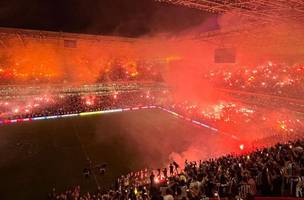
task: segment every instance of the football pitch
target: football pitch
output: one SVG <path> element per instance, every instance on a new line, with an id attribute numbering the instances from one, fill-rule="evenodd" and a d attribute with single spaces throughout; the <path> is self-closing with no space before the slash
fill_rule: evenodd
<path id="1" fill-rule="evenodd" d="M 206 155 L 210 155 L 214 152 L 219 151 L 228 152 L 232 151 L 230 146 L 223 146 L 224 143 L 228 144 L 231 139 L 207 129 L 195 126 L 188 122 L 175 117 L 158 109 L 143 110 L 115 113 L 51 120 L 28 122 L 0 126 L 0 199 L 45 199 L 54 186 L 57 191 L 63 191 L 68 186 L 80 185 L 83 191 L 94 191 L 98 184 L 102 187 L 109 187 L 119 175 L 147 167 L 159 168 L 168 163 L 170 153 L 182 154 L 186 151 L 196 153 L 193 149 L 188 150 L 193 144 L 201 146 Z M 85 179 L 82 173 L 83 169 L 88 166 L 88 158 L 94 164 L 107 163 L 107 169 L 105 174 Z"/>

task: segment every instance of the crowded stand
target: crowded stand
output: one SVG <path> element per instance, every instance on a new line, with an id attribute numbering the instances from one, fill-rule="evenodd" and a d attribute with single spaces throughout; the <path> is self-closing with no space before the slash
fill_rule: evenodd
<path id="1" fill-rule="evenodd" d="M 57 199 L 85 199 L 89 200 L 102 199 L 184 199 L 205 199 L 212 198 L 245 199 L 253 199 L 257 196 L 267 197 L 268 196 L 303 197 L 304 179 L 303 181 L 304 171 L 304 140 L 299 138 L 293 142 L 281 143 L 266 148 L 258 149 L 250 153 L 242 152 L 239 154 L 232 154 L 213 159 L 201 161 L 185 161 L 182 168 L 178 163 L 173 161 L 167 166 L 154 170 L 145 169 L 137 172 L 132 172 L 119 178 L 116 182 L 114 187 L 107 191 L 103 191 L 99 188 L 96 193 L 89 193 L 81 191 L 79 186 L 73 187 L 63 192 L 57 192 L 55 188 L 48 196 L 50 200 Z"/>
<path id="2" fill-rule="evenodd" d="M 279 110 L 285 109 L 292 110 L 298 112 L 304 112 L 304 100 L 298 99 L 293 99 L 282 97 L 270 95 L 261 94 L 238 91 L 235 91 L 223 89 L 219 90 L 222 92 L 226 95 L 228 95 L 233 98 L 237 99 L 242 102 L 249 104 L 255 105 L 261 107 L 271 108 Z"/>
<path id="3" fill-rule="evenodd" d="M 292 135 L 303 131 L 304 126 L 303 121 L 303 114 L 295 113 L 289 110 L 282 110 L 274 111 L 269 108 L 265 108 L 252 104 L 247 104 L 230 100 L 220 100 L 214 103 L 206 103 L 202 105 L 188 101 L 178 102 L 172 102 L 162 106 L 184 116 L 217 128 L 221 132 L 241 138 L 249 140 L 266 137 L 277 134 L 283 137 L 289 134 Z"/>
<path id="4" fill-rule="evenodd" d="M 47 116 L 51 116 L 71 114 L 79 113 L 84 112 L 89 112 L 106 110 L 122 108 L 126 108 L 142 106 L 153 105 L 155 104 L 154 92 L 146 91 L 126 91 L 122 92 L 114 92 L 102 94 L 96 94 L 92 93 L 81 95 L 82 94 L 58 95 L 43 95 L 34 97 L 30 97 L 30 99 L 21 99 L 13 101 L 0 101 L 0 117 L 2 120 L 15 119 L 29 118 Z"/>
<path id="5" fill-rule="evenodd" d="M 257 93 L 269 94 L 292 98 L 304 99 L 303 98 L 302 92 L 304 88 L 304 66 L 300 64 L 289 65 L 285 63 L 276 63 L 268 61 L 270 62 L 255 66 L 236 66 L 218 67 L 209 71 L 209 72 L 204 75 L 205 78 L 209 80 L 217 87 L 221 88 L 225 88 L 233 90 L 238 90 Z"/>
<path id="6" fill-rule="evenodd" d="M 155 106 L 175 112 L 184 117 L 216 128 L 219 131 L 242 139 L 251 140 L 277 134 L 279 135 L 296 134 L 302 131 L 304 126 L 303 121 L 304 116 L 300 113 L 294 112 L 288 109 L 273 110 L 270 106 L 263 106 L 251 103 L 244 97 L 238 97 L 238 99 L 245 99 L 246 103 L 240 101 L 222 98 L 211 103 L 196 103 L 189 101 L 177 101 L 171 98 L 168 98 L 171 94 L 170 90 L 158 84 L 141 85 L 137 84 L 115 86 L 98 86 L 94 85 L 89 87 L 72 87 L 61 89 L 53 89 L 50 94 L 21 96 L 20 98 L 8 99 L 3 97 L 0 101 L 0 119 L 4 120 L 28 118 L 73 114 L 123 108 L 127 108 L 145 106 Z M 39 91 L 36 87 L 34 90 Z M 259 123 L 259 127 L 255 126 Z M 254 133 L 254 138 L 251 137 Z"/>
<path id="7" fill-rule="evenodd" d="M 105 63 L 102 69 L 99 70 L 97 74 L 93 73 L 85 72 L 89 74 L 90 78 L 92 78 L 94 83 L 116 82 L 145 81 L 150 81 L 157 82 L 162 81 L 162 77 L 159 69 L 158 68 L 163 65 L 164 60 L 147 60 L 139 59 L 129 60 L 116 58 L 110 59 L 105 60 L 104 58 L 100 58 L 100 62 Z M 75 82 L 75 80 L 70 80 L 66 78 L 69 77 L 69 72 L 56 71 L 51 64 L 46 61 L 38 61 L 43 66 L 48 65 L 48 70 L 42 67 L 38 68 L 30 68 L 26 67 L 29 63 L 25 62 L 23 63 L 11 61 L 3 62 L 2 60 L 0 63 L 0 81 L 1 85 L 5 85 L 16 84 L 20 85 L 24 84 L 28 84 L 32 85 L 37 84 L 60 84 L 70 82 Z M 87 65 L 90 61 L 84 58 L 83 58 L 79 64 L 87 63 Z M 76 80 L 77 84 L 80 81 Z"/>

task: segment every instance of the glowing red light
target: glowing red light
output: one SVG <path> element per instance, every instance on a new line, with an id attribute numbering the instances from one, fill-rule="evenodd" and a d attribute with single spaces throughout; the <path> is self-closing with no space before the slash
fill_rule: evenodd
<path id="1" fill-rule="evenodd" d="M 160 181 L 158 177 L 157 177 L 154 179 L 155 183 L 159 183 Z"/>
<path id="2" fill-rule="evenodd" d="M 244 144 L 242 144 L 239 146 L 240 150 L 244 150 Z"/>
<path id="3" fill-rule="evenodd" d="M 89 100 L 87 100 L 86 103 L 86 105 L 90 106 L 91 104 L 92 106 L 92 102 Z"/>

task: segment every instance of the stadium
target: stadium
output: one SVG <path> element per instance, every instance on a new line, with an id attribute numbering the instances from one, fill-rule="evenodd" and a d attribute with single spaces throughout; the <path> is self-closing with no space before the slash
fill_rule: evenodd
<path id="1" fill-rule="evenodd" d="M 5 9 L 0 9 L 0 24 L 4 24 L 0 31 L 0 104 L 0 199 L 99 200 L 199 200 L 203 199 L 224 200 L 291 200 L 304 199 L 304 3 L 300 0 L 277 1 L 267 0 L 146 0 L 142 1 L 132 0 L 132 5 L 123 1 L 106 0 L 87 2 L 80 0 L 72 6 L 53 3 L 43 5 L 33 1 L 18 7 L 12 2 L 3 3 Z M 83 28 L 84 20 L 92 16 L 98 25 Z M 45 11 L 40 20 L 35 15 L 35 9 Z M 29 8 L 23 19 L 15 16 L 22 13 Z M 97 16 L 109 17 L 108 21 Z M 75 9 L 81 10 L 74 16 Z M 55 31 L 59 27 L 65 31 Z M 69 20 L 69 14 L 74 17 Z"/>

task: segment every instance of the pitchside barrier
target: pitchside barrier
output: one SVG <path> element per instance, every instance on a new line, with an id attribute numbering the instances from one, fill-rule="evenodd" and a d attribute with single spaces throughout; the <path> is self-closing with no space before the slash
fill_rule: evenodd
<path id="1" fill-rule="evenodd" d="M 112 113 L 128 111 L 132 111 L 144 109 L 160 109 L 176 117 L 184 120 L 201 127 L 206 128 L 214 132 L 218 132 L 220 131 L 216 128 L 211 126 L 182 115 L 168 109 L 159 106 L 155 106 L 151 105 L 153 106 L 143 106 L 128 108 L 123 108 L 106 110 L 90 112 L 85 112 L 69 114 L 59 115 L 49 116 L 45 116 L 29 118 L 16 119 L 4 120 L 0 121 L 0 125 L 3 124 L 10 124 L 23 122 L 27 122 L 43 120 L 56 119 L 73 117 L 82 116 L 86 116 L 102 114 Z M 227 135 L 231 136 L 234 140 L 239 140 L 235 135 L 229 134 L 221 131 L 221 133 Z"/>
<path id="2" fill-rule="evenodd" d="M 202 127 L 207 128 L 213 131 L 218 132 L 218 129 L 215 128 L 205 124 L 184 116 L 172 111 L 162 107 L 156 106 L 140 106 L 142 107 L 123 108 L 107 110 L 98 111 L 90 112 L 85 112 L 72 114 L 58 115 L 50 116 L 46 116 L 30 118 L 15 119 L 7 120 L 0 121 L 0 124 L 10 124 L 20 122 L 24 122 L 42 120 L 54 119 L 72 117 L 81 116 L 96 115 L 100 114 L 113 113 L 127 111 L 131 111 L 143 109 L 152 109 L 157 108 L 162 110 L 177 117 L 185 120 Z"/>
<path id="3" fill-rule="evenodd" d="M 101 114 L 114 113 L 119 112 L 136 110 L 145 109 L 153 109 L 158 107 L 156 106 L 140 106 L 142 107 L 123 108 L 106 110 L 90 112 L 86 112 L 67 114 L 62 115 L 46 116 L 37 117 L 27 118 L 16 119 L 4 120 L 0 120 L 0 124 L 10 124 L 22 122 L 27 122 L 43 120 L 54 119 L 65 118 L 81 116 L 96 115 Z"/>

